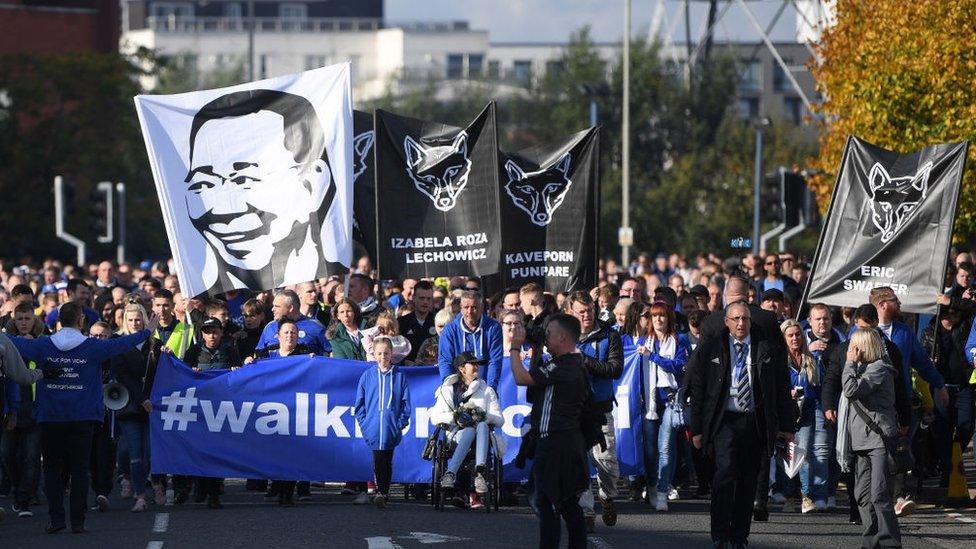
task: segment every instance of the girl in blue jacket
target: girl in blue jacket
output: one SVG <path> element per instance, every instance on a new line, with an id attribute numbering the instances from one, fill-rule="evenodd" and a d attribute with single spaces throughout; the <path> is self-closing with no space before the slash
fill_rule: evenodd
<path id="1" fill-rule="evenodd" d="M 392 363 L 392 343 L 389 338 L 381 337 L 373 341 L 373 351 L 376 362 L 376 368 L 368 368 L 359 379 L 355 409 L 356 417 L 364 438 L 373 453 L 373 465 L 377 491 L 373 501 L 378 508 L 386 508 L 392 475 L 392 463 L 394 450 L 401 440 L 403 430 L 409 425 L 411 412 L 409 389 L 405 376 Z"/>

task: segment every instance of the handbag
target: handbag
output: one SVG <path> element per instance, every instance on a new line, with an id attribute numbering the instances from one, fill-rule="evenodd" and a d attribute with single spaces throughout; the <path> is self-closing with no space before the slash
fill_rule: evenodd
<path id="1" fill-rule="evenodd" d="M 685 388 L 683 387 L 672 394 L 666 405 L 669 408 L 671 408 L 671 425 L 672 429 L 679 430 L 686 428 L 690 423 L 690 407 L 685 404 Z"/>
<path id="2" fill-rule="evenodd" d="M 425 442 L 421 457 L 427 461 L 431 461 L 435 458 L 436 444 L 439 438 L 442 430 L 440 426 L 438 425 Z"/>
<path id="3" fill-rule="evenodd" d="M 893 476 L 909 472 L 914 468 L 915 462 L 911 449 L 911 441 L 908 436 L 900 435 L 892 438 L 885 435 L 878 424 L 868 413 L 861 402 L 856 400 L 851 400 L 850 403 L 854 410 L 873 432 L 879 435 L 885 445 L 888 473 Z"/>

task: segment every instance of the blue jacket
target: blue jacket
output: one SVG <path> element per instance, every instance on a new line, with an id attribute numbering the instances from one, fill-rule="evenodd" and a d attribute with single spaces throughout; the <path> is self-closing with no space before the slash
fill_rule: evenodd
<path id="1" fill-rule="evenodd" d="M 582 353 L 598 361 L 602 367 L 598 375 L 594 375 L 594 370 L 588 365 L 588 376 L 593 393 L 593 401 L 598 404 L 603 403 L 611 403 L 609 406 L 603 406 L 603 411 L 608 412 L 612 410 L 612 403 L 615 398 L 614 381 L 622 375 L 623 367 L 623 344 L 619 333 L 603 323 L 599 323 L 594 331 L 588 334 L 583 334 L 577 346 Z"/>
<path id="2" fill-rule="evenodd" d="M 5 394 L 5 398 L 0 398 L 3 401 L 4 405 L 0 412 L 0 420 L 3 419 L 3 414 L 14 413 L 18 412 L 20 405 L 20 386 L 7 377 L 0 378 L 0 388 Z M 0 421 L 0 429 L 4 429 L 5 425 Z"/>
<path id="3" fill-rule="evenodd" d="M 387 450 L 395 448 L 402 438 L 402 432 L 409 424 L 412 410 L 408 385 L 404 374 L 400 372 L 398 366 L 393 366 L 384 374 L 374 363 L 363 372 L 359 380 L 354 411 L 365 441 L 371 450 Z"/>
<path id="4" fill-rule="evenodd" d="M 464 327 L 462 315 L 458 314 L 456 318 L 445 327 L 439 339 L 438 356 L 438 368 L 442 380 L 448 376 L 456 373 L 452 365 L 454 357 L 465 351 L 469 351 L 479 358 L 487 360 L 487 369 L 484 378 L 490 387 L 497 391 L 504 352 L 501 325 L 487 315 L 483 315 L 478 329 L 473 332 Z"/>
<path id="5" fill-rule="evenodd" d="M 316 319 L 302 318 L 295 322 L 299 332 L 298 343 L 306 346 L 312 354 L 325 355 L 333 350 L 325 335 L 325 328 Z M 265 350 L 269 345 L 278 345 L 278 321 L 271 321 L 264 328 L 256 346 L 256 350 Z"/>
<path id="6" fill-rule="evenodd" d="M 35 361 L 41 369 L 47 365 L 63 369 L 63 373 L 58 379 L 42 379 L 36 383 L 37 423 L 84 421 L 103 422 L 105 414 L 102 392 L 102 375 L 101 366 L 104 361 L 129 350 L 150 337 L 150 330 L 144 330 L 127 336 L 105 340 L 86 337 L 76 329 L 66 328 L 49 337 L 42 337 L 37 339 L 11 338 L 25 361 Z"/>
<path id="7" fill-rule="evenodd" d="M 891 330 L 890 340 L 894 343 L 901 353 L 903 378 L 908 396 L 913 393 L 911 370 L 913 367 L 927 383 L 934 389 L 939 389 L 945 385 L 944 379 L 932 363 L 928 354 L 924 349 L 911 328 L 907 325 L 897 321 L 893 321 Z M 967 342 L 967 351 L 969 346 Z"/>
<path id="8" fill-rule="evenodd" d="M 801 420 L 807 419 L 814 410 L 823 410 L 821 398 L 821 389 L 826 373 L 821 361 L 815 361 L 816 368 L 819 368 L 819 377 L 821 385 L 813 385 L 806 374 L 799 370 L 794 369 L 792 364 L 790 364 L 789 372 L 790 372 L 791 389 L 798 387 L 802 388 L 804 397 L 802 409 L 800 415 Z"/>

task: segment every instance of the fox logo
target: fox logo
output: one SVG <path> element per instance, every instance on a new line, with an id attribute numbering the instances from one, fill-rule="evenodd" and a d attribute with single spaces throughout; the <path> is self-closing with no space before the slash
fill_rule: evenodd
<path id="1" fill-rule="evenodd" d="M 367 159 L 374 143 L 374 131 L 367 131 L 359 134 L 354 137 L 353 142 L 354 159 L 353 174 L 354 182 L 358 180 L 359 178 L 368 168 Z"/>
<path id="2" fill-rule="evenodd" d="M 868 176 L 872 222 L 880 232 L 882 243 L 888 242 L 907 221 L 912 213 L 927 195 L 929 176 L 934 163 L 926 162 L 914 176 L 891 178 L 881 163 L 875 163 Z"/>
<path id="3" fill-rule="evenodd" d="M 431 199 L 436 209 L 447 212 L 454 208 L 457 200 L 467 183 L 471 165 L 468 155 L 466 132 L 462 131 L 448 145 L 429 145 L 418 142 L 408 135 L 404 141 L 404 149 L 407 160 L 407 172 L 418 190 Z"/>
<path id="4" fill-rule="evenodd" d="M 549 224 L 556 209 L 560 206 L 572 183 L 568 176 L 572 160 L 570 154 L 566 153 L 553 167 L 533 172 L 525 172 L 513 160 L 508 160 L 504 165 L 509 179 L 505 186 L 506 191 L 516 206 L 527 213 L 532 223 L 544 228 Z"/>

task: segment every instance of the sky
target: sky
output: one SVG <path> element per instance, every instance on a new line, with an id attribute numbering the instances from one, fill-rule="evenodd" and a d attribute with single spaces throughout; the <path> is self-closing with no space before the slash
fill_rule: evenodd
<path id="1" fill-rule="evenodd" d="M 587 24 L 591 26 L 594 39 L 599 42 L 619 41 L 622 35 L 624 0 L 385 0 L 386 19 L 391 22 L 440 21 L 468 20 L 473 29 L 488 30 L 491 42 L 566 42 L 571 32 Z M 716 40 L 759 41 L 754 28 L 738 3 L 734 3 L 716 27 Z M 658 0 L 632 0 L 632 27 L 634 35 L 647 35 Z M 673 24 L 675 41 L 683 42 L 685 38 L 682 2 L 675 0 L 667 0 L 662 32 Z M 764 27 L 771 21 L 783 0 L 750 0 L 747 4 Z M 794 40 L 795 10 L 789 5 L 771 35 L 774 40 Z M 707 2 L 691 1 L 691 34 L 696 42 L 704 30 L 708 6 Z M 719 12 L 727 2 L 719 0 Z"/>

